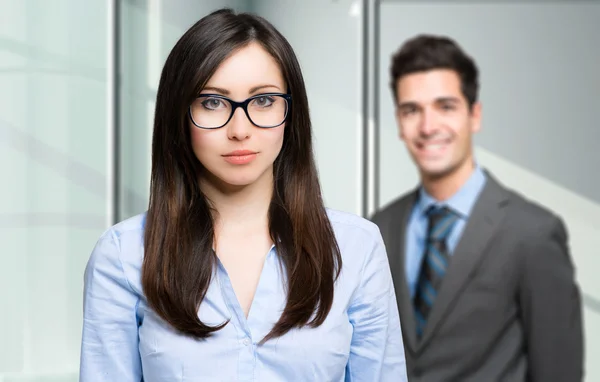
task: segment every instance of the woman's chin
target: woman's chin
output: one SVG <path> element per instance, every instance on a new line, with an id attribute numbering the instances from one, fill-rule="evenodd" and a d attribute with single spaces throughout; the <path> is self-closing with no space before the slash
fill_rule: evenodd
<path id="1" fill-rule="evenodd" d="M 226 192 L 235 191 L 245 188 L 249 186 L 257 185 L 260 183 L 264 183 L 266 187 L 272 187 L 272 177 L 269 176 L 269 168 L 265 171 L 256 171 L 256 169 L 247 168 L 242 171 L 233 171 L 229 170 L 225 171 L 217 171 L 213 172 L 207 171 L 204 177 L 204 182 L 210 183 L 214 187 Z"/>
<path id="2" fill-rule="evenodd" d="M 236 176 L 216 177 L 212 179 L 212 183 L 218 188 L 224 191 L 236 191 L 252 185 L 258 182 L 259 177 L 255 176 L 251 176 L 250 174 L 242 176 L 241 174 L 237 174 Z"/>

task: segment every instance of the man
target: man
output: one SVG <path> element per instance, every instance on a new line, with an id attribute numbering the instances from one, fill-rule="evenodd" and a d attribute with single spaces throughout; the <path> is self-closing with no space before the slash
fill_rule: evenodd
<path id="1" fill-rule="evenodd" d="M 496 382 L 500 381 L 577 382 L 583 379 L 583 344 L 580 294 L 574 279 L 574 267 L 570 258 L 565 227 L 558 216 L 501 185 L 488 171 L 480 167 L 474 159 L 472 137 L 480 128 L 482 110 L 478 98 L 478 69 L 472 59 L 450 38 L 422 34 L 406 42 L 392 58 L 391 85 L 395 100 L 399 133 L 419 171 L 421 185 L 371 217 L 381 230 L 387 249 L 394 280 L 401 317 L 409 380 L 425 382 Z"/>

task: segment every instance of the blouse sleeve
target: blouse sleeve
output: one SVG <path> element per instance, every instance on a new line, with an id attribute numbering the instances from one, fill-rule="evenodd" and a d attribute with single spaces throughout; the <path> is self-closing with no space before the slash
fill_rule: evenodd
<path id="1" fill-rule="evenodd" d="M 354 328 L 346 375 L 346 382 L 370 382 L 374 381 L 385 382 L 389 381 L 400 382 L 407 382 L 406 363 L 400 321 L 392 279 L 385 247 L 381 235 L 377 229 L 377 239 L 363 266 L 361 280 L 348 312 L 350 321 Z"/>
<path id="2" fill-rule="evenodd" d="M 80 382 L 139 382 L 143 380 L 138 345 L 138 325 L 137 308 L 140 298 L 132 289 L 125 275 L 120 255 L 118 240 L 110 229 L 99 240 L 93 250 L 87 265 L 84 278 L 84 311 L 80 366 Z"/>

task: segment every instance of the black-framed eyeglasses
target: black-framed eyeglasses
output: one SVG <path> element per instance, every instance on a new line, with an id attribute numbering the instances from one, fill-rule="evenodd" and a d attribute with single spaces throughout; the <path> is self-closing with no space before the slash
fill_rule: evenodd
<path id="1" fill-rule="evenodd" d="M 217 129 L 223 127 L 230 121 L 238 107 L 242 108 L 250 122 L 254 125 L 261 128 L 273 128 L 282 125 L 287 118 L 290 107 L 291 95 L 280 93 L 265 93 L 255 95 L 241 102 L 237 102 L 227 97 L 217 94 L 203 94 L 196 98 L 189 108 L 189 116 L 194 125 L 200 128 L 207 129 Z"/>

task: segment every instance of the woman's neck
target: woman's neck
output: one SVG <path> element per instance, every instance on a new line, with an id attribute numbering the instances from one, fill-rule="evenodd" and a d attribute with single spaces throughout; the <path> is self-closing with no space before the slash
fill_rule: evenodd
<path id="1" fill-rule="evenodd" d="M 221 182 L 217 182 L 206 180 L 201 180 L 201 187 L 203 192 L 208 199 L 211 206 L 216 212 L 214 215 L 215 223 L 215 236 L 217 239 L 222 231 L 233 232 L 231 231 L 247 232 L 251 230 L 268 232 L 268 213 L 273 191 L 273 177 L 271 172 L 265 174 L 253 183 L 245 186 L 237 186 L 225 185 Z"/>

